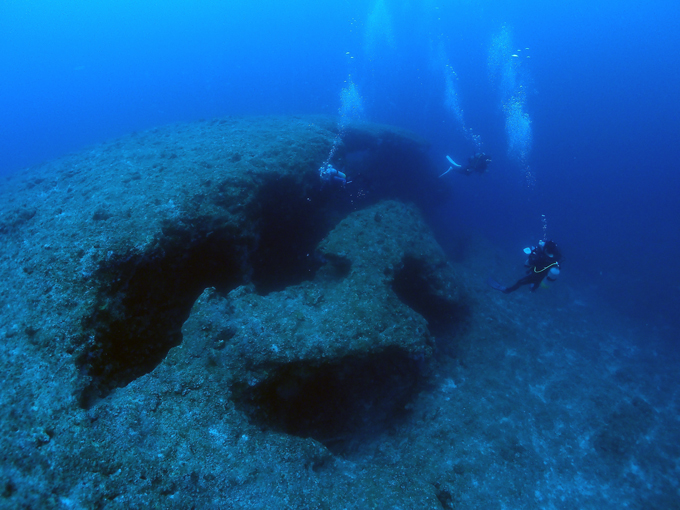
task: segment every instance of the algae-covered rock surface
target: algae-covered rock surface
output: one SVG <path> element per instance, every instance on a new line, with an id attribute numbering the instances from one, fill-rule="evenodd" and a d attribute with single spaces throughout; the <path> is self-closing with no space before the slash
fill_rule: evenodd
<path id="1" fill-rule="evenodd" d="M 557 288 L 507 296 L 484 285 L 489 274 L 511 278 L 522 270 L 484 241 L 467 239 L 451 261 L 426 222 L 430 206 L 450 194 L 426 155 L 427 143 L 415 135 L 382 125 L 356 124 L 338 131 L 335 119 L 324 117 L 221 118 L 133 134 L 16 174 L 0 183 L 0 380 L 0 508 L 446 509 L 535 508 L 674 508 L 679 498 L 676 374 L 650 374 L 650 354 L 636 349 L 635 331 L 559 282 Z M 346 185 L 321 182 L 319 168 L 329 162 L 348 176 Z"/>
<path id="2" fill-rule="evenodd" d="M 250 507 L 260 498 L 247 481 L 265 467 L 262 446 L 272 453 L 265 472 L 289 472 L 294 479 L 314 466 L 332 464 L 329 447 L 346 442 L 350 434 L 373 432 L 362 411 L 367 406 L 377 409 L 371 423 L 389 422 L 411 400 L 421 381 L 420 366 L 432 356 L 434 340 L 423 315 L 408 305 L 408 292 L 394 286 L 405 277 L 456 309 L 462 299 L 442 252 L 414 206 L 397 200 L 418 201 L 414 190 L 430 187 L 431 195 L 441 195 L 425 153 L 427 143 L 413 135 L 383 126 L 364 124 L 345 127 L 340 137 L 333 118 L 272 118 L 233 118 L 167 127 L 131 135 L 26 171 L 2 182 L 2 317 L 4 399 L 3 434 L 5 502 L 22 506 L 185 505 L 193 496 L 176 494 L 185 484 L 214 486 L 196 500 Z M 329 157 L 353 181 L 345 186 L 320 181 L 319 169 Z M 242 504 L 229 487 L 242 486 Z M 268 477 L 256 476 L 256 484 L 272 485 Z M 280 487 L 270 497 L 284 497 L 288 490 Z M 431 497 L 431 491 L 417 489 L 418 497 Z M 293 456 L 303 463 L 290 472 Z"/>

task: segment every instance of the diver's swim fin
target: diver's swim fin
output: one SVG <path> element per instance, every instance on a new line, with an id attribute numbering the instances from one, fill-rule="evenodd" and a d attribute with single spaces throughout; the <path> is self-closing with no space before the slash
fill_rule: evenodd
<path id="1" fill-rule="evenodd" d="M 440 175 L 439 177 L 442 177 L 447 174 L 452 170 L 454 166 L 458 168 L 459 168 L 462 166 L 454 162 L 451 157 L 447 155 L 446 157 L 452 166 L 449 167 L 447 171 Z"/>
<path id="2" fill-rule="evenodd" d="M 452 158 L 447 155 L 446 157 L 448 161 L 449 161 L 451 165 L 456 167 L 459 168 L 461 167 L 461 165 L 456 163 L 456 162 L 452 160 Z"/>
<path id="3" fill-rule="evenodd" d="M 490 277 L 487 281 L 488 285 L 497 290 L 502 291 L 500 292 L 505 292 L 507 288 L 492 278 Z"/>

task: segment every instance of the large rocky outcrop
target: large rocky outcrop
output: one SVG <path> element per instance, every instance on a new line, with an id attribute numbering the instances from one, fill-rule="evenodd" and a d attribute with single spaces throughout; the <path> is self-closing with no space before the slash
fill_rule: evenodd
<path id="1" fill-rule="evenodd" d="M 522 258 L 502 253 L 484 241 L 461 241 L 454 265 L 446 261 L 420 214 L 444 192 L 418 138 L 380 125 L 350 126 L 340 139 L 332 118 L 299 117 L 220 120 L 168 127 L 134 135 L 22 172 L 0 184 L 0 508 L 116 509 L 121 508 L 331 509 L 643 508 L 678 508 L 677 363 L 668 362 L 677 351 L 655 351 L 651 329 L 644 327 L 644 342 L 616 315 L 569 286 L 569 273 L 551 289 L 505 295 L 484 285 L 490 273 L 507 282 L 523 273 Z M 345 187 L 320 186 L 318 169 L 335 146 L 333 163 L 353 181 Z"/>
<path id="2" fill-rule="evenodd" d="M 339 137 L 332 118 L 286 118 L 226 119 L 157 129 L 111 142 L 16 175 L 2 184 L 0 272 L 5 285 L 1 292 L 2 378 L 6 391 L 2 408 L 5 495 L 12 503 L 48 507 L 66 501 L 74 507 L 185 507 L 189 501 L 205 506 L 256 508 L 252 494 L 271 485 L 273 476 L 302 482 L 269 490 L 260 507 L 273 508 L 272 501 L 308 494 L 311 501 L 353 507 L 342 493 L 351 485 L 369 500 L 399 502 L 404 494 L 376 485 L 380 469 L 366 482 L 356 482 L 354 474 L 331 490 L 321 485 L 341 481 L 333 449 L 360 436 L 373 434 L 398 419 L 419 387 L 436 335 L 462 320 L 466 308 L 454 275 L 412 201 L 425 203 L 442 193 L 424 154 L 426 144 L 412 135 L 377 125 L 351 126 Z M 352 182 L 346 186 L 322 186 L 317 172 L 335 145 L 334 165 L 343 168 Z M 409 497 L 433 503 L 433 487 L 414 484 Z"/>

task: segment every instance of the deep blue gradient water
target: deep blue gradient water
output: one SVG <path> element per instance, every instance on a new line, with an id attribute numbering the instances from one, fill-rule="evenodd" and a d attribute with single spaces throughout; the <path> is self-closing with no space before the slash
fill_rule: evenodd
<path id="1" fill-rule="evenodd" d="M 253 0 L 249 2 L 166 0 L 162 1 L 4 0 L 0 6 L 0 174 L 5 174 L 125 133 L 167 123 L 238 114 L 338 113 L 342 89 L 355 82 L 367 120 L 409 127 L 432 142 L 432 157 L 446 170 L 446 155 L 463 161 L 480 147 L 494 159 L 487 175 L 448 175 L 456 187 L 455 199 L 442 210 L 438 220 L 453 236 L 479 232 L 498 245 L 517 252 L 543 235 L 542 215 L 546 215 L 547 235 L 557 241 L 566 255 L 562 280 L 583 290 L 594 291 L 671 343 L 680 329 L 680 266 L 676 258 L 680 248 L 680 5 L 674 1 L 597 0 L 565 2 L 523 1 L 350 0 L 338 2 Z"/>

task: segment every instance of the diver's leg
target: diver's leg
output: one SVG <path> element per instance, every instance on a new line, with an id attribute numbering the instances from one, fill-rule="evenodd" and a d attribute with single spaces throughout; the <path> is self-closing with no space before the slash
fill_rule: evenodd
<path id="1" fill-rule="evenodd" d="M 539 273 L 541 274 L 532 275 L 534 274 L 528 276 L 532 277 L 531 279 L 531 292 L 535 292 L 540 286 L 544 278 L 544 273 Z"/>
<path id="2" fill-rule="evenodd" d="M 522 285 L 522 280 L 520 280 L 513 285 L 509 287 L 507 287 L 502 291 L 507 294 L 508 294 L 515 291 L 516 290 Z"/>
<path id="3" fill-rule="evenodd" d="M 519 280 L 513 285 L 509 287 L 508 287 L 502 292 L 506 293 L 510 293 L 513 292 L 518 289 L 519 289 L 520 286 L 532 283 L 532 276 L 534 275 L 529 275 L 524 277 Z"/>

